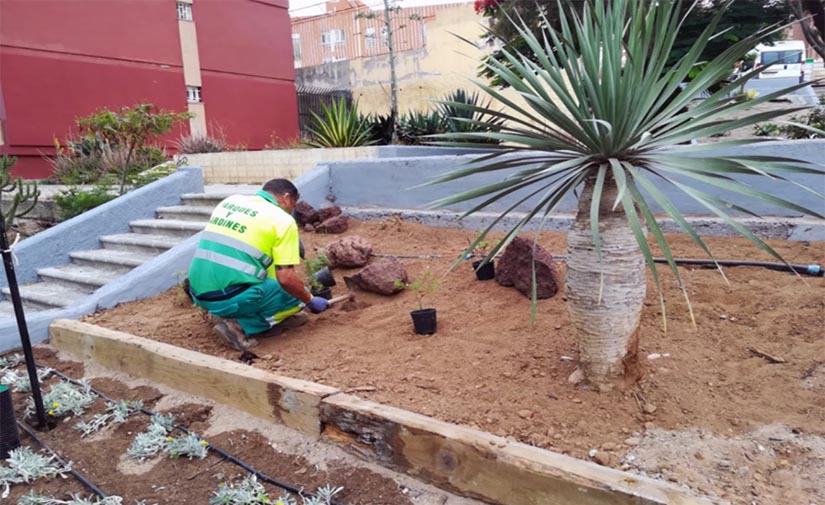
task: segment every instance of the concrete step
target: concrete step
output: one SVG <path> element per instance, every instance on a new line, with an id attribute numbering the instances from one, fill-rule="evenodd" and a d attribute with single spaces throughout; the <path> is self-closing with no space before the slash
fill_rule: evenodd
<path id="1" fill-rule="evenodd" d="M 19 286 L 20 295 L 26 309 L 43 310 L 65 307 L 79 299 L 84 298 L 88 293 L 62 285 L 49 282 L 40 282 L 32 284 Z M 5 287 L 0 290 L 8 299 L 10 296 L 9 288 Z"/>
<path id="2" fill-rule="evenodd" d="M 215 206 L 178 205 L 178 206 L 159 207 L 156 211 L 158 219 L 166 219 L 204 222 L 208 221 Z"/>
<path id="3" fill-rule="evenodd" d="M 129 222 L 132 231 L 138 234 L 145 234 L 172 237 L 187 238 L 204 229 L 206 225 L 206 221 L 200 222 L 184 220 L 166 219 L 143 219 Z"/>
<path id="4" fill-rule="evenodd" d="M 120 272 L 89 266 L 73 264 L 62 265 L 62 266 L 39 269 L 37 273 L 45 282 L 58 284 L 89 293 L 95 292 L 95 290 L 120 276 Z"/>
<path id="5" fill-rule="evenodd" d="M 185 193 L 181 195 L 184 206 L 200 206 L 213 208 L 225 198 L 234 193 Z"/>
<path id="6" fill-rule="evenodd" d="M 10 299 L 6 300 L 0 301 L 0 317 L 15 318 L 14 308 L 12 303 Z"/>
<path id="7" fill-rule="evenodd" d="M 68 254 L 74 264 L 87 266 L 101 268 L 120 273 L 125 273 L 134 268 L 153 258 L 157 254 L 131 251 L 108 249 L 96 249 L 94 250 L 76 251 Z"/>
<path id="8" fill-rule="evenodd" d="M 175 246 L 183 240 L 181 237 L 175 237 L 135 233 L 126 233 L 101 236 L 99 239 L 105 249 L 135 252 L 141 254 L 159 254 Z"/>

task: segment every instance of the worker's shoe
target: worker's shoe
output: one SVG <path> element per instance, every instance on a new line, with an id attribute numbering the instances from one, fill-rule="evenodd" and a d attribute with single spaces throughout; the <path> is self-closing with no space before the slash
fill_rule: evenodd
<path id="1" fill-rule="evenodd" d="M 308 316 L 305 312 L 301 311 L 289 317 L 277 324 L 277 326 L 286 329 L 293 329 L 302 326 L 308 322 Z"/>
<path id="2" fill-rule="evenodd" d="M 287 330 L 297 328 L 304 325 L 309 319 L 306 313 L 302 312 L 299 312 L 274 325 L 270 329 L 254 335 L 256 336 L 264 338 L 280 336 Z"/>
<path id="3" fill-rule="evenodd" d="M 237 322 L 233 320 L 227 320 L 217 324 L 213 327 L 214 331 L 232 348 L 239 351 L 245 351 L 258 345 L 258 341 L 253 338 L 247 338 L 243 330 Z"/>

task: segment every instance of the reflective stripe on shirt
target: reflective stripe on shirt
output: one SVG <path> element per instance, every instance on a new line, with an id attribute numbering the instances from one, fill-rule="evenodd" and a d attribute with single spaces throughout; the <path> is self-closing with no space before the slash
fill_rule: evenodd
<path id="1" fill-rule="evenodd" d="M 218 264 L 222 266 L 236 270 L 246 274 L 254 276 L 262 280 L 266 278 L 266 269 L 259 269 L 254 266 L 237 259 L 212 251 L 201 249 L 197 249 L 193 257 L 198 258 Z"/>
<path id="2" fill-rule="evenodd" d="M 264 269 L 268 268 L 273 262 L 273 260 L 270 256 L 256 248 L 244 242 L 234 238 L 214 232 L 204 231 L 201 236 L 201 240 L 206 240 L 224 245 L 235 249 L 245 253 L 259 260 L 262 264 Z"/>

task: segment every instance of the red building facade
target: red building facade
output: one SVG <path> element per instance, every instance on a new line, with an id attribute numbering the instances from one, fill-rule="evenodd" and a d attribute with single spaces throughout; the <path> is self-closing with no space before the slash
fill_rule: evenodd
<path id="1" fill-rule="evenodd" d="M 0 0 L 0 152 L 18 156 L 17 173 L 30 179 L 50 176 L 49 165 L 43 157 L 54 153 L 54 138 L 62 140 L 73 130 L 76 118 L 90 114 L 101 108 L 114 108 L 149 102 L 166 110 L 191 111 L 196 115 L 185 130 L 213 135 L 224 134 L 229 144 L 241 144 L 250 149 L 260 149 L 274 137 L 289 139 L 298 136 L 298 116 L 287 0 L 122 0 L 105 2 L 94 0 Z"/>

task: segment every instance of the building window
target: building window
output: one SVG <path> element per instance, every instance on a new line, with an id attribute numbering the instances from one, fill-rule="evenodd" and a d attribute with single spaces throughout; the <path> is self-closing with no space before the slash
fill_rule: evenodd
<path id="1" fill-rule="evenodd" d="M 177 2 L 177 16 L 178 20 L 187 21 L 193 21 L 192 10 L 192 4 L 184 2 Z"/>
<path id="2" fill-rule="evenodd" d="M 381 38 L 381 42 L 383 47 L 388 47 L 389 45 L 389 34 L 388 30 L 386 26 L 382 26 L 380 30 Z"/>
<path id="3" fill-rule="evenodd" d="M 294 61 L 301 61 L 301 47 L 300 34 L 296 33 L 292 33 L 292 37 L 293 53 Z"/>
<path id="4" fill-rule="evenodd" d="M 340 29 L 334 29 L 326 32 L 322 32 L 322 46 L 326 47 L 330 47 L 343 46 L 345 42 L 344 41 L 344 31 Z"/>
<path id="5" fill-rule="evenodd" d="M 201 87 L 197 86 L 186 86 L 187 94 L 187 102 L 192 103 L 202 103 L 201 92 Z"/>
<path id="6" fill-rule="evenodd" d="M 375 28 L 366 28 L 365 33 L 365 47 L 368 49 L 373 49 L 376 47 L 376 43 Z"/>

